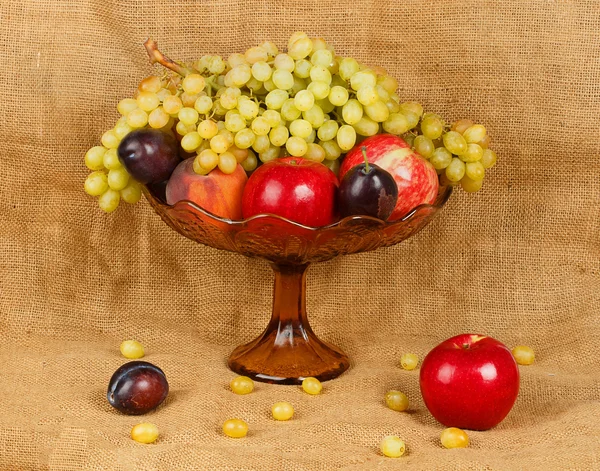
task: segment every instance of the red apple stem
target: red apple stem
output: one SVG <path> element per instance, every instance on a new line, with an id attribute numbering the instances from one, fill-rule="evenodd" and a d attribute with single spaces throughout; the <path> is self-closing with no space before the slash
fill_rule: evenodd
<path id="1" fill-rule="evenodd" d="M 367 154 L 366 150 L 367 150 L 366 146 L 362 146 L 361 149 L 365 163 L 365 172 L 368 173 L 370 172 L 369 163 L 368 164 Z"/>
<path id="2" fill-rule="evenodd" d="M 144 43 L 147 52 L 150 59 L 151 64 L 158 63 L 180 75 L 184 77 L 191 73 L 191 70 L 177 63 L 166 56 L 158 50 L 157 42 L 150 38 L 148 38 Z"/>

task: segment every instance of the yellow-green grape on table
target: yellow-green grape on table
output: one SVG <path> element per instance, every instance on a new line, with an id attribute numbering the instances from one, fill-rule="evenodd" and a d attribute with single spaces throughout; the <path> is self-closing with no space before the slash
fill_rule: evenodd
<path id="1" fill-rule="evenodd" d="M 141 198 L 142 191 L 141 190 L 141 184 L 131 178 L 130 178 L 129 182 L 125 188 L 120 191 L 120 198 L 124 201 L 129 204 L 134 204 L 138 202 Z"/>
<path id="2" fill-rule="evenodd" d="M 108 213 L 112 212 L 116 210 L 119 204 L 120 200 L 120 193 L 117 191 L 109 188 L 99 197 L 98 202 L 99 207 L 104 211 Z"/>
<path id="3" fill-rule="evenodd" d="M 99 196 L 105 193 L 109 189 L 108 182 L 108 174 L 104 171 L 101 170 L 90 173 L 86 179 L 84 184 L 84 188 L 85 192 L 91 196 Z"/>
<path id="4" fill-rule="evenodd" d="M 462 135 L 455 131 L 448 131 L 442 136 L 444 146 L 453 154 L 459 156 L 463 154 L 467 151 L 468 146 L 466 141 Z"/>
<path id="5" fill-rule="evenodd" d="M 406 447 L 404 441 L 397 436 L 387 436 L 380 442 L 380 449 L 383 455 L 387 457 L 394 458 L 400 457 L 405 453 Z"/>
<path id="6" fill-rule="evenodd" d="M 496 154 L 493 150 L 489 149 L 485 149 L 482 156 L 481 161 L 482 164 L 485 169 L 491 168 L 492 167 L 496 164 L 497 158 Z"/>
<path id="7" fill-rule="evenodd" d="M 469 443 L 469 439 L 467 433 L 461 429 L 455 427 L 451 427 L 443 430 L 440 436 L 441 445 L 448 449 L 457 448 L 463 448 L 468 447 Z"/>
<path id="8" fill-rule="evenodd" d="M 244 421 L 240 419 L 235 418 L 224 421 L 222 429 L 225 435 L 232 438 L 242 438 L 246 436 L 248 432 L 248 424 Z"/>
<path id="9" fill-rule="evenodd" d="M 135 340 L 126 340 L 121 343 L 120 347 L 120 351 L 123 356 L 128 359 L 138 359 L 144 357 L 145 353 L 143 345 L 139 342 Z"/>
<path id="10" fill-rule="evenodd" d="M 417 367 L 419 359 L 417 355 L 413 353 L 405 353 L 401 356 L 400 363 L 403 369 L 408 370 L 413 370 Z"/>
<path id="11" fill-rule="evenodd" d="M 530 365 L 534 363 L 535 359 L 535 355 L 533 350 L 531 347 L 520 345 L 513 348 L 512 353 L 517 363 L 521 365 Z"/>
<path id="12" fill-rule="evenodd" d="M 305 377 L 302 382 L 302 388 L 305 393 L 312 395 L 317 395 L 321 393 L 322 389 L 322 385 L 320 381 L 316 378 L 312 377 Z"/>
<path id="13" fill-rule="evenodd" d="M 93 171 L 101 170 L 104 168 L 103 157 L 107 150 L 104 146 L 94 146 L 87 151 L 85 155 L 85 163 L 88 168 Z"/>
<path id="14" fill-rule="evenodd" d="M 392 390 L 387 392 L 385 396 L 385 400 L 387 407 L 395 411 L 406 411 L 409 405 L 409 401 L 406 395 L 400 391 Z"/>
<path id="15" fill-rule="evenodd" d="M 158 428 L 155 424 L 149 423 L 139 423 L 132 428 L 130 434 L 131 438 L 135 441 L 139 443 L 147 444 L 151 444 L 157 440 L 159 436 L 159 432 Z"/>
<path id="16" fill-rule="evenodd" d="M 294 409 L 292 405 L 288 402 L 279 402 L 275 403 L 272 407 L 272 415 L 275 420 L 282 421 L 286 421 L 292 418 L 294 414 Z"/>
<path id="17" fill-rule="evenodd" d="M 239 376 L 235 378 L 230 382 L 230 388 L 233 393 L 240 395 L 245 395 L 251 393 L 254 389 L 254 383 L 252 379 L 246 376 Z"/>

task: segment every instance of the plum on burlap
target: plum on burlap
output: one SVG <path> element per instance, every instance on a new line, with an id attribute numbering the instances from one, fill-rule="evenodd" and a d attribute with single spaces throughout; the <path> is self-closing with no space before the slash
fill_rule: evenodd
<path id="1" fill-rule="evenodd" d="M 0 169 L 0 469 L 5 470 L 384 470 L 587 470 L 600 469 L 600 369 L 598 365 L 600 286 L 600 134 L 600 5 L 592 0 L 482 1 L 226 1 L 4 0 L 0 5 Z M 500 159 L 478 195 L 456 191 L 434 222 L 414 238 L 391 248 L 339 258 L 312 266 L 308 273 L 308 308 L 314 331 L 351 355 L 351 369 L 313 398 L 296 388 L 259 384 L 250 396 L 234 396 L 227 387 L 234 374 L 225 367 L 231 348 L 256 336 L 266 324 L 270 312 L 272 275 L 267 263 L 197 245 L 169 229 L 144 201 L 106 216 L 81 189 L 87 173 L 82 156 L 117 119 L 117 100 L 131 95 L 139 80 L 152 71 L 141 42 L 151 35 L 169 56 L 187 61 L 208 53 L 227 55 L 269 39 L 282 47 L 295 29 L 328 39 L 339 53 L 385 67 L 398 79 L 401 98 L 419 101 L 448 120 L 468 117 L 487 126 Z M 462 332 L 486 333 L 511 346 L 526 344 L 537 350 L 536 364 L 521 368 L 521 393 L 513 410 L 495 430 L 470 433 L 470 448 L 445 451 L 438 443 L 442 427 L 427 413 L 418 391 L 418 371 L 402 371 L 397 364 L 403 351 L 423 356 L 439 341 Z M 127 434 L 139 418 L 120 415 L 104 399 L 111 373 L 125 361 L 118 352 L 121 340 L 136 337 L 148 350 L 145 359 L 163 368 L 172 390 L 164 405 L 142 419 L 157 423 L 162 435 L 155 445 L 135 444 Z M 396 460 L 384 458 L 377 449 L 381 438 L 392 433 L 404 438 L 408 454 Z M 220 431 L 223 420 L 242 417 L 250 424 L 250 434 L 242 440 L 227 439 Z M 382 399 L 389 389 L 402 389 L 412 401 L 408 414 L 387 410 Z M 291 401 L 297 413 L 292 421 L 276 424 L 268 413 L 273 402 Z"/>

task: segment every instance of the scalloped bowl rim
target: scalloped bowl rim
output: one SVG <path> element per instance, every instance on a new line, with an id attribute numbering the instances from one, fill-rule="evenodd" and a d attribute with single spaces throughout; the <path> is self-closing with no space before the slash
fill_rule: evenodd
<path id="1" fill-rule="evenodd" d="M 440 187 L 436 199 L 442 196 L 437 204 L 421 204 L 409 211 L 406 215 L 399 219 L 392 221 L 385 221 L 371 216 L 361 215 L 348 216 L 338 220 L 328 225 L 316 227 L 307 226 L 278 215 L 270 213 L 261 213 L 242 220 L 234 220 L 218 216 L 206 210 L 189 200 L 182 200 L 170 205 L 159 200 L 156 196 L 152 195 L 146 186 L 144 185 L 146 196 L 149 194 L 158 204 L 167 208 L 177 210 L 184 208 L 190 208 L 218 222 L 226 224 L 229 226 L 246 226 L 249 222 L 264 219 L 274 219 L 301 229 L 315 232 L 330 229 L 344 224 L 350 221 L 368 221 L 374 223 L 378 223 L 380 226 L 389 227 L 405 222 L 422 209 L 433 208 L 439 209 L 445 205 L 453 191 L 453 186 Z"/>

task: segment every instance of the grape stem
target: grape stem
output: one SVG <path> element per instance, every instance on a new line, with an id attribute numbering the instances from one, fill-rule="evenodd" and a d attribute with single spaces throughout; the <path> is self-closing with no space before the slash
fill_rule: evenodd
<path id="1" fill-rule="evenodd" d="M 368 164 L 367 154 L 366 150 L 367 150 L 366 146 L 362 146 L 361 149 L 365 163 L 365 172 L 367 175 L 370 171 L 369 162 Z"/>
<path id="2" fill-rule="evenodd" d="M 158 50 L 157 42 L 150 38 L 148 38 L 144 43 L 147 52 L 150 59 L 151 64 L 158 63 L 180 75 L 184 77 L 191 73 L 193 71 L 177 63 L 166 56 Z"/>

